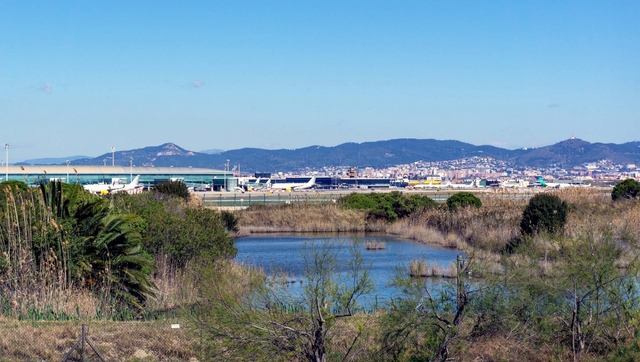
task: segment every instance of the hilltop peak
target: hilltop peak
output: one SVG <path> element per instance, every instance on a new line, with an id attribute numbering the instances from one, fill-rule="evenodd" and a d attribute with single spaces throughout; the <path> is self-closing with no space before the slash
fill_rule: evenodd
<path id="1" fill-rule="evenodd" d="M 180 147 L 173 143 L 166 143 L 159 146 L 160 150 L 159 149 L 155 156 L 193 156 L 194 152 L 186 150 Z"/>

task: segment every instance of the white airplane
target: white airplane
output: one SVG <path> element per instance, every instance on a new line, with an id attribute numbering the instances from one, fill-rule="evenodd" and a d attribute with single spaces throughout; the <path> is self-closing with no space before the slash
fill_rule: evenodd
<path id="1" fill-rule="evenodd" d="M 124 189 L 129 187 L 135 183 L 135 185 L 130 189 L 134 189 L 138 184 L 139 179 L 139 175 L 129 184 L 125 184 L 121 181 L 125 179 L 118 178 L 114 178 L 110 184 L 101 183 L 97 184 L 83 185 L 84 189 L 92 193 L 101 195 L 105 195 L 113 192 L 116 190 Z"/>
<path id="2" fill-rule="evenodd" d="M 470 188 L 474 188 L 481 187 L 478 179 L 470 183 L 453 183 L 447 180 L 443 182 L 436 184 L 422 184 L 412 185 L 416 189 L 426 189 L 424 188 L 433 189 L 444 189 L 451 188 L 449 189 Z"/>
<path id="3" fill-rule="evenodd" d="M 547 182 L 541 177 L 538 178 L 538 182 L 542 187 L 556 188 L 560 189 L 561 188 L 570 187 L 571 185 L 567 183 L 559 183 Z"/>
<path id="4" fill-rule="evenodd" d="M 478 188 L 482 187 L 480 184 L 480 180 L 475 180 L 470 183 L 450 183 L 450 182 L 444 187 L 454 188 L 452 189 L 463 188 Z"/>
<path id="5" fill-rule="evenodd" d="M 275 190 L 297 191 L 311 188 L 311 187 L 315 186 L 316 177 L 314 175 L 308 182 L 304 183 L 271 183 L 271 180 L 269 180 L 266 186 L 268 189 Z"/>
<path id="6" fill-rule="evenodd" d="M 499 187 L 504 188 L 525 188 L 529 185 L 528 181 L 520 180 L 506 180 L 508 181 L 501 182 L 499 186 Z"/>
<path id="7" fill-rule="evenodd" d="M 142 188 L 142 185 L 139 185 L 139 183 L 140 175 L 137 175 L 132 181 L 132 182 L 128 184 L 121 188 L 118 188 L 110 190 L 109 193 L 134 193 L 135 190 Z"/>

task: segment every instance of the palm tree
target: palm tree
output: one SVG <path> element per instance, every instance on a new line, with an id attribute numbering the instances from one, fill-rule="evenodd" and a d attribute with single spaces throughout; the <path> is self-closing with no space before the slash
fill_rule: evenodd
<path id="1" fill-rule="evenodd" d="M 141 218 L 133 214 L 114 214 L 110 203 L 107 199 L 85 193 L 81 187 L 64 187 L 60 182 L 53 182 L 40 186 L 45 205 L 64 228 L 65 238 L 75 240 L 71 253 L 72 265 L 67 266 L 68 271 L 75 269 L 75 275 L 96 290 L 102 290 L 119 302 L 142 309 L 148 296 L 154 296 L 154 287 L 149 275 L 155 268 L 155 264 L 151 256 L 143 253 L 141 234 L 133 227 L 142 222 Z"/>
<path id="2" fill-rule="evenodd" d="M 96 227 L 85 238 L 85 249 L 78 264 L 85 280 L 94 287 L 102 288 L 119 302 L 142 309 L 148 296 L 154 296 L 153 290 L 155 286 L 150 279 L 150 274 L 155 268 L 155 264 L 152 258 L 143 252 L 140 233 L 132 226 L 141 221 L 136 214 L 107 214 L 99 219 L 99 223 L 92 223 L 96 218 L 89 218 L 89 224 Z"/>

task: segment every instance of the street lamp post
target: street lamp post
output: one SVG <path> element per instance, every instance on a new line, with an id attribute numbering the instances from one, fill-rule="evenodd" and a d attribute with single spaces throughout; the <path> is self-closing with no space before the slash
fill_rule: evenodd
<path id="1" fill-rule="evenodd" d="M 66 182 L 67 183 L 69 183 L 69 169 L 70 161 L 68 160 L 66 160 L 67 169 Z"/>
<path id="2" fill-rule="evenodd" d="M 226 162 L 225 166 L 224 181 L 224 187 L 225 191 L 228 191 L 227 186 L 227 173 L 229 166 L 229 159 L 227 159 Z"/>
<path id="3" fill-rule="evenodd" d="M 112 166 L 115 166 L 115 157 L 114 159 L 115 151 L 115 147 L 111 147 L 112 155 Z"/>
<path id="4" fill-rule="evenodd" d="M 133 157 L 129 157 L 130 165 L 130 182 L 132 182 L 132 167 Z"/>
<path id="5" fill-rule="evenodd" d="M 6 156 L 5 158 L 6 164 L 5 162 L 6 170 L 5 182 L 9 180 L 8 175 L 9 156 L 9 143 L 5 143 Z"/>

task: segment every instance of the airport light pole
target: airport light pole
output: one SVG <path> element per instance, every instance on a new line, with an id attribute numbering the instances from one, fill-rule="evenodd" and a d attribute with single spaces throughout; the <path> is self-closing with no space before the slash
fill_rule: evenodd
<path id="1" fill-rule="evenodd" d="M 6 168 L 6 176 L 5 181 L 7 181 L 9 180 L 8 175 L 9 155 L 9 143 L 5 143 L 6 156 L 5 158 L 6 164 L 5 162 Z"/>
<path id="2" fill-rule="evenodd" d="M 131 156 L 129 157 L 130 165 L 130 182 L 132 182 L 132 167 L 133 157 Z"/>
<path id="3" fill-rule="evenodd" d="M 225 191 L 229 191 L 227 189 L 227 173 L 229 162 L 231 160 L 227 159 L 225 164 L 224 171 L 224 187 Z"/>
<path id="4" fill-rule="evenodd" d="M 115 157 L 115 147 L 111 147 L 112 155 L 112 166 L 115 166 L 115 162 L 114 159 L 115 161 L 114 155 Z"/>
<path id="5" fill-rule="evenodd" d="M 66 182 L 67 183 L 69 183 L 69 169 L 70 161 L 68 160 L 66 160 L 67 169 Z"/>

